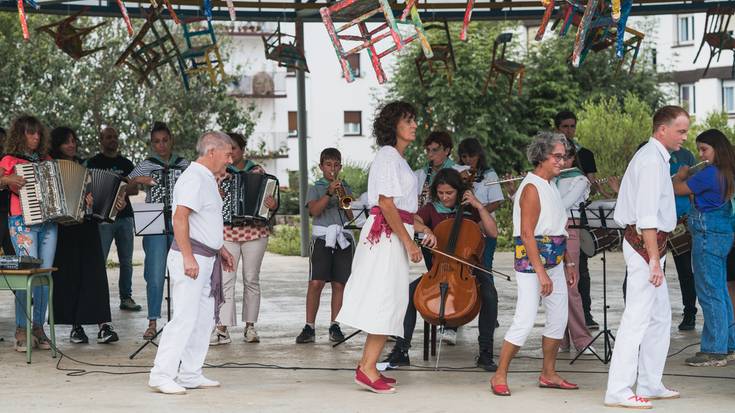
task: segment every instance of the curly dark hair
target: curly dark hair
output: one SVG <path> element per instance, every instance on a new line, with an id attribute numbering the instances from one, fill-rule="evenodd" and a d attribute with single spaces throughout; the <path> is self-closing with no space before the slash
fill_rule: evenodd
<path id="1" fill-rule="evenodd" d="M 11 124 L 8 136 L 4 144 L 4 154 L 22 154 L 26 152 L 26 133 L 33 133 L 38 132 L 40 136 L 40 142 L 36 152 L 42 157 L 48 153 L 49 145 L 48 132 L 39 119 L 34 116 L 26 114 L 22 114 L 13 119 Z"/>
<path id="2" fill-rule="evenodd" d="M 69 137 L 75 140 L 78 145 L 79 141 L 76 132 L 72 128 L 61 126 L 63 127 L 57 127 L 52 130 L 50 134 L 51 140 L 51 146 L 49 154 L 52 158 L 57 159 L 64 159 L 64 155 L 61 151 L 60 147 L 68 141 Z"/>
<path id="3" fill-rule="evenodd" d="M 402 119 L 412 120 L 416 118 L 416 110 L 411 104 L 403 101 L 395 101 L 389 103 L 382 107 L 378 114 L 375 118 L 373 124 L 373 133 L 376 139 L 376 143 L 380 146 L 393 146 L 397 143 L 396 130 L 398 122 Z"/>
<path id="4" fill-rule="evenodd" d="M 452 138 L 449 132 L 445 131 L 432 131 L 428 136 L 424 142 L 424 147 L 426 148 L 433 143 L 436 143 L 444 149 L 450 149 L 450 153 L 453 148 Z"/>
<path id="5" fill-rule="evenodd" d="M 432 201 L 438 201 L 437 189 L 439 185 L 446 184 L 457 190 L 457 202 L 459 202 L 465 191 L 469 189 L 468 185 L 463 180 L 460 172 L 452 168 L 445 168 L 438 171 L 435 176 L 430 188 L 430 196 Z"/>

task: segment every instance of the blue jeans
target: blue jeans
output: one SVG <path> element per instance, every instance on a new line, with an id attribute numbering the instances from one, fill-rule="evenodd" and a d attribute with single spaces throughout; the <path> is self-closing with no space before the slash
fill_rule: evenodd
<path id="1" fill-rule="evenodd" d="M 42 259 L 42 268 L 49 268 L 53 266 L 57 240 L 57 224 L 50 222 L 28 226 L 24 225 L 22 216 L 8 216 L 8 222 L 10 237 L 17 255 L 22 256 L 30 256 Z M 34 325 L 44 325 L 48 303 L 48 286 L 37 286 L 32 289 L 33 312 L 32 319 Z M 21 328 L 25 328 L 27 319 L 31 315 L 26 315 L 26 291 L 17 291 L 15 297 L 15 311 L 16 325 Z"/>
<path id="2" fill-rule="evenodd" d="M 733 310 L 727 287 L 727 257 L 733 242 L 733 229 L 731 223 L 731 209 L 729 203 L 717 210 L 706 212 L 700 212 L 693 208 L 689 214 L 688 224 L 693 236 L 692 259 L 695 289 L 703 313 L 704 323 L 701 338 L 701 351 L 706 353 L 727 354 L 728 350 L 735 350 L 735 326 L 733 326 Z"/>
<path id="3" fill-rule="evenodd" d="M 134 222 L 133 217 L 119 217 L 112 223 L 103 223 L 99 225 L 99 230 L 102 247 L 103 255 L 107 261 L 107 258 L 114 238 L 119 262 L 119 296 L 121 300 L 132 297 L 132 277 L 133 273 L 132 260 L 134 245 Z"/>
<path id="4" fill-rule="evenodd" d="M 167 255 L 173 239 L 173 234 L 169 235 L 145 235 L 143 241 L 143 248 L 145 253 L 144 268 L 144 277 L 146 281 L 147 302 L 148 310 L 148 320 L 155 320 L 161 317 L 161 308 L 166 269 L 166 265 Z"/>

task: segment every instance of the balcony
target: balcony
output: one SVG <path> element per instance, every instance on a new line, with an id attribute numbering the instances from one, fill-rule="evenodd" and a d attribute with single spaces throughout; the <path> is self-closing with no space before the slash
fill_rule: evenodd
<path id="1" fill-rule="evenodd" d="M 233 81 L 229 86 L 229 94 L 234 97 L 241 98 L 258 98 L 263 99 L 284 98 L 287 96 L 286 89 L 286 72 L 264 72 L 241 76 Z"/>
<path id="2" fill-rule="evenodd" d="M 258 132 L 252 134 L 248 140 L 247 157 L 250 159 L 271 159 L 288 158 L 288 153 L 287 132 Z"/>

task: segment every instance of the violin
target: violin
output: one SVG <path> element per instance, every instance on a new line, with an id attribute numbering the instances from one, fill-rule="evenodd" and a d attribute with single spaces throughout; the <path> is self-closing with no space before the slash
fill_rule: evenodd
<path id="1" fill-rule="evenodd" d="M 447 219 L 438 224 L 433 231 L 437 240 L 436 248 L 439 253 L 434 255 L 431 269 L 424 274 L 414 293 L 414 305 L 424 319 L 432 325 L 442 325 L 448 327 L 456 327 L 466 324 L 475 318 L 479 312 L 481 305 L 477 280 L 472 273 L 472 267 L 480 264 L 485 242 L 479 225 L 471 220 L 463 217 L 463 207 L 460 201 L 454 218 Z"/>

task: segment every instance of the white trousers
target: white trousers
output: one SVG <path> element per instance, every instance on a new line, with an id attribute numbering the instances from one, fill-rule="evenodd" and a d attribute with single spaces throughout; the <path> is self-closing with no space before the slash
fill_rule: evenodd
<path id="1" fill-rule="evenodd" d="M 224 302 L 220 310 L 220 324 L 226 326 L 237 326 L 235 291 L 238 265 L 242 257 L 242 273 L 244 289 L 243 296 L 242 321 L 248 323 L 255 323 L 258 319 L 261 295 L 259 275 L 268 241 L 268 236 L 245 242 L 237 242 L 225 241 L 223 246 L 233 255 L 235 271 L 229 272 L 223 270 L 223 284 Z"/>
<path id="2" fill-rule="evenodd" d="M 199 266 L 199 276 L 195 279 L 184 275 L 183 258 L 180 252 L 170 250 L 167 260 L 172 286 L 172 303 L 174 307 L 174 316 L 164 328 L 152 370 L 149 379 L 149 386 L 159 386 L 170 383 L 178 377 L 178 381 L 184 383 L 195 383 L 201 377 L 203 364 L 209 347 L 209 338 L 214 325 L 214 298 L 210 297 L 211 285 L 211 274 L 215 257 L 194 256 Z"/>
<path id="3" fill-rule="evenodd" d="M 517 298 L 515 314 L 512 323 L 505 336 L 505 340 L 519 347 L 523 346 L 533 327 L 538 310 L 540 299 L 545 309 L 546 323 L 542 336 L 553 339 L 562 339 L 566 329 L 568 314 L 568 301 L 566 280 L 564 268 L 564 264 L 560 264 L 546 271 L 553 284 L 553 291 L 548 297 L 541 297 L 541 289 L 538 277 L 535 273 L 525 273 L 515 272 L 517 287 Z"/>
<path id="4" fill-rule="evenodd" d="M 665 389 L 662 383 L 662 377 L 670 342 L 671 311 L 666 280 L 658 287 L 654 287 L 649 281 L 650 273 L 649 266 L 627 241 L 623 241 L 623 251 L 628 273 L 626 303 L 616 338 L 609 373 L 605 403 L 615 403 L 623 401 L 634 395 L 632 388 L 638 382 L 637 393 L 643 395 L 657 395 Z M 660 259 L 662 269 L 665 262 L 665 256 Z"/>

